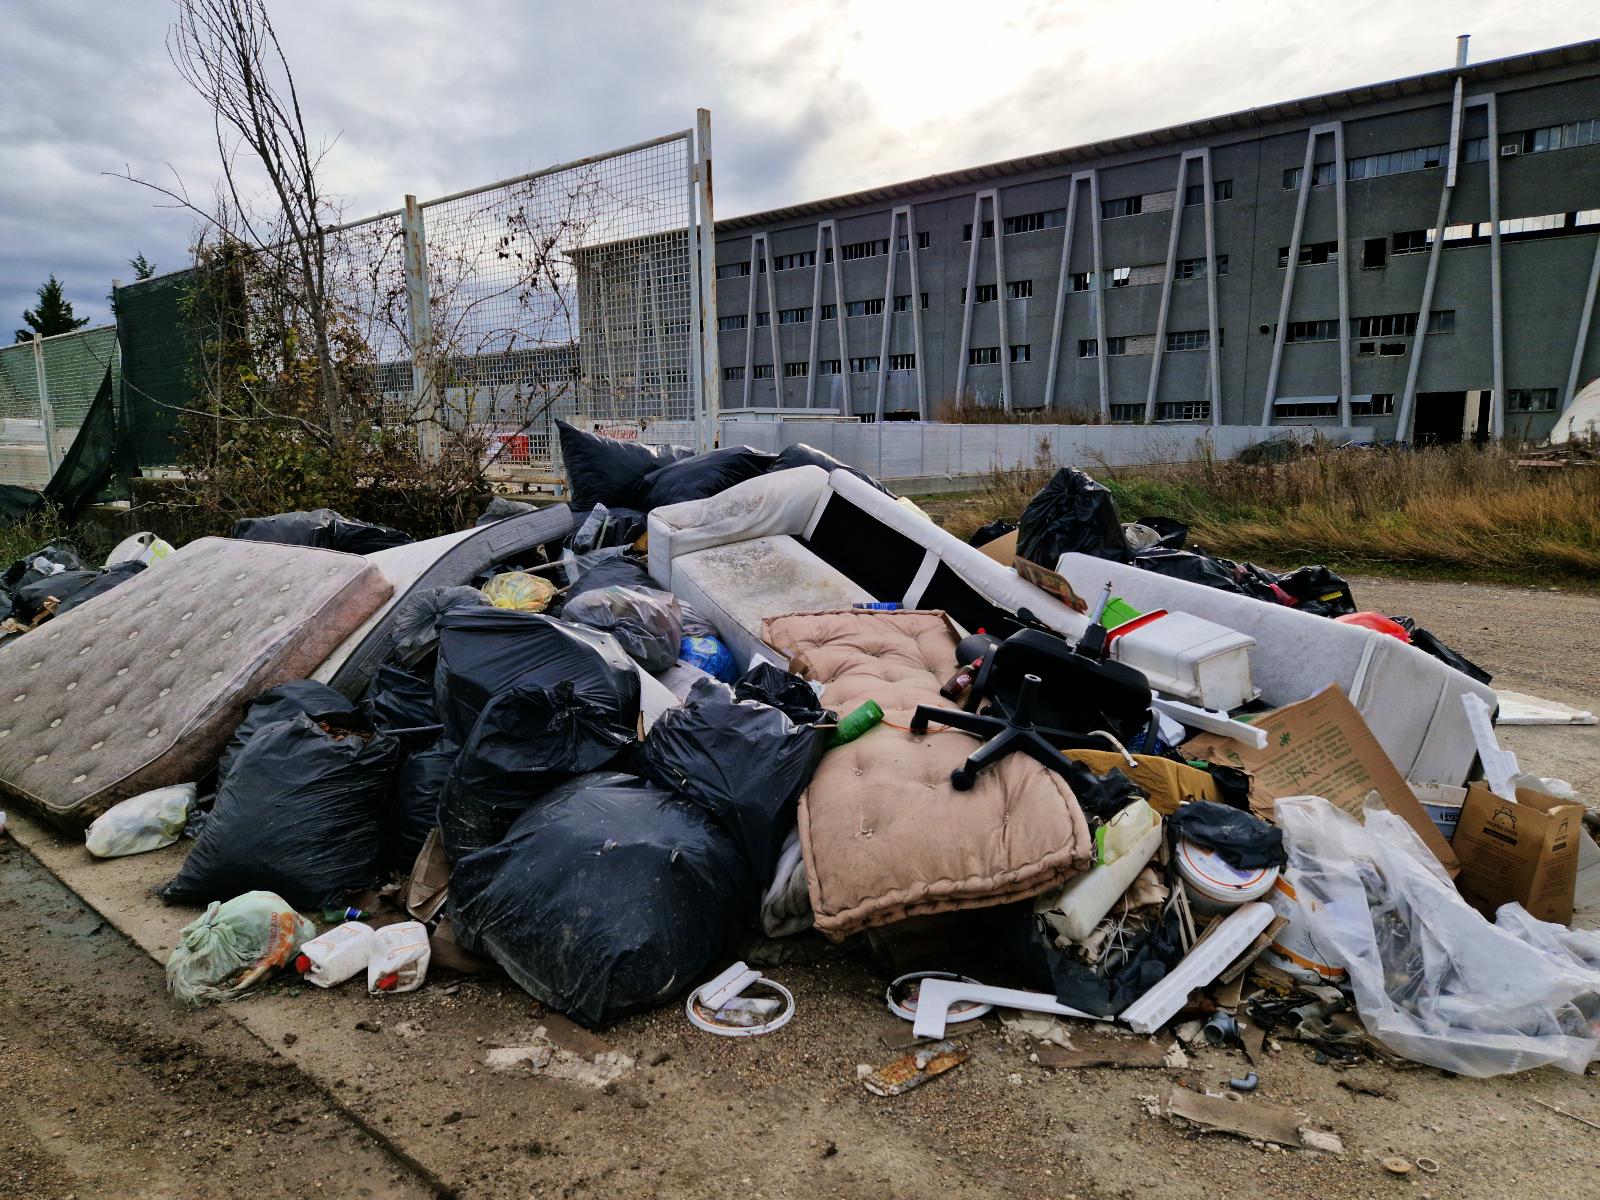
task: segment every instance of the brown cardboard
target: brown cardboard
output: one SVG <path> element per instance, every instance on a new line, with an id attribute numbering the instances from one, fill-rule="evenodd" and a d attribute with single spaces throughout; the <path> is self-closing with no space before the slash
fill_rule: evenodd
<path id="1" fill-rule="evenodd" d="M 1005 566 L 1011 566 L 1016 556 L 1018 531 L 1013 531 L 978 548 L 982 553 Z"/>
<path id="2" fill-rule="evenodd" d="M 1331 685 L 1315 696 L 1252 718 L 1250 723 L 1267 734 L 1268 746 L 1261 751 L 1220 735 L 1199 734 L 1182 745 L 1185 756 L 1236 766 L 1251 773 L 1251 804 L 1261 815 L 1270 817 L 1273 800 L 1297 795 L 1319 795 L 1360 820 L 1366 796 L 1375 789 L 1389 809 L 1407 822 L 1453 876 L 1459 868 L 1457 857 L 1412 792 L 1359 713 L 1337 685 Z"/>
<path id="3" fill-rule="evenodd" d="M 1088 604 L 1074 589 L 1069 581 L 1059 573 L 1017 556 L 1011 564 L 1019 577 L 1061 600 L 1080 613 L 1088 612 Z"/>
<path id="4" fill-rule="evenodd" d="M 1502 903 L 1518 902 L 1536 918 L 1565 925 L 1572 919 L 1584 806 L 1527 788 L 1518 788 L 1514 803 L 1495 794 L 1482 781 L 1470 785 L 1453 842 L 1462 867 L 1456 883 L 1463 897 L 1490 918 Z"/>

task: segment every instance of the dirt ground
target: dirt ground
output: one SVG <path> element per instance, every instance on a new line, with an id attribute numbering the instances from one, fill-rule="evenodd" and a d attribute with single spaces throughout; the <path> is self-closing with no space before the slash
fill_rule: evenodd
<path id="1" fill-rule="evenodd" d="M 173 873 L 184 848 L 93 864 L 79 845 L 17 821 L 13 832 L 34 852 L 0 841 L 0 1197 L 393 1195 L 657 1197 L 734 1194 L 751 1197 L 1135 1197 L 1150 1200 L 1195 1196 L 1497 1197 L 1534 1187 L 1552 1200 L 1593 1196 L 1599 1159 L 1592 1130 L 1536 1101 L 1600 1123 L 1596 1081 L 1548 1069 L 1486 1081 L 1451 1077 L 1433 1069 L 1319 1065 L 1293 1041 L 1264 1056 L 1253 1101 L 1290 1105 L 1343 1140 L 1343 1154 L 1280 1150 L 1218 1136 L 1196 1137 L 1148 1110 L 1177 1083 L 1216 1088 L 1248 1069 L 1237 1051 L 1195 1050 L 1186 1069 L 1050 1071 L 1030 1060 L 1031 1046 L 1006 1041 L 993 1017 L 955 1029 L 973 1055 L 953 1072 L 899 1099 L 876 1099 L 858 1085 L 857 1065 L 896 1058 L 910 1028 L 883 1008 L 884 972 L 862 952 L 822 950 L 769 971 L 795 991 L 798 1013 L 785 1030 L 758 1040 L 715 1039 L 691 1029 L 677 1005 L 623 1022 L 596 1038 L 550 1017 L 506 980 L 435 975 L 420 993 L 373 1000 L 355 983 L 328 992 L 279 984 L 235 1005 L 187 1013 L 166 997 L 159 966 L 193 911 L 163 908 L 147 890 Z M 1532 590 L 1352 579 L 1360 603 L 1412 616 L 1514 688 L 1594 709 L 1600 702 L 1600 598 Z M 1600 796 L 1600 728 L 1503 729 L 1523 763 Z M 573 1054 L 620 1053 L 610 1083 L 551 1077 Z M 497 1049 L 553 1043 L 555 1067 L 493 1069 Z M 1388 1174 L 1379 1163 L 1389 1157 L 1437 1162 L 1437 1173 Z"/>

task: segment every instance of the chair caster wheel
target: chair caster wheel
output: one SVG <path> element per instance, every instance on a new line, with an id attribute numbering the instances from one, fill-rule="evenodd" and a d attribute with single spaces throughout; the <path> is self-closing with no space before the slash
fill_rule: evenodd
<path id="1" fill-rule="evenodd" d="M 951 772 L 950 780 L 952 787 L 958 791 L 966 791 L 971 790 L 975 782 L 975 774 L 963 768 L 959 768 Z"/>

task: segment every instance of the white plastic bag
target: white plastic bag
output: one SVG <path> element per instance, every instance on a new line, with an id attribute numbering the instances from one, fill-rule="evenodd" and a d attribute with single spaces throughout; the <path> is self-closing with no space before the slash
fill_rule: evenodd
<path id="1" fill-rule="evenodd" d="M 407 921 L 375 929 L 367 966 L 369 995 L 397 994 L 415 990 L 423 985 L 431 957 L 431 947 L 426 927 L 418 921 Z"/>
<path id="2" fill-rule="evenodd" d="M 1319 797 L 1299 797 L 1277 801 L 1276 820 L 1284 830 L 1297 887 L 1311 902 L 1301 906 L 1311 935 L 1346 966 L 1362 1022 L 1377 1040 L 1407 1058 L 1469 1076 L 1486 1077 L 1552 1064 L 1579 1074 L 1600 1051 L 1600 972 L 1586 968 L 1576 954 L 1514 921 L 1491 925 L 1461 898 L 1437 860 L 1405 822 L 1369 800 L 1364 825 Z"/>
<path id="3" fill-rule="evenodd" d="M 167 983 L 173 997 L 190 1004 L 233 999 L 274 971 L 289 964 L 298 947 L 316 935 L 315 925 L 295 912 L 283 899 L 269 891 L 250 891 L 225 902 L 211 902 L 203 916 L 186 926 L 167 964 Z"/>
<path id="4" fill-rule="evenodd" d="M 116 804 L 92 823 L 86 832 L 86 849 L 97 858 L 119 857 L 155 850 L 176 842 L 181 836 L 196 803 L 197 789 L 195 784 L 187 783 L 155 789 Z"/>

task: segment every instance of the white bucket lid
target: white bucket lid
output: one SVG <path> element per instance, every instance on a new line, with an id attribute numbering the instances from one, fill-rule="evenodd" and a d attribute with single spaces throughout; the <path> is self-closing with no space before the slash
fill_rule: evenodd
<path id="1" fill-rule="evenodd" d="M 1187 840 L 1179 840 L 1176 851 L 1178 870 L 1186 885 L 1203 896 L 1222 904 L 1235 905 L 1258 899 L 1269 891 L 1279 877 L 1279 867 L 1240 869 L 1230 864 L 1215 851 L 1197 845 Z"/>

